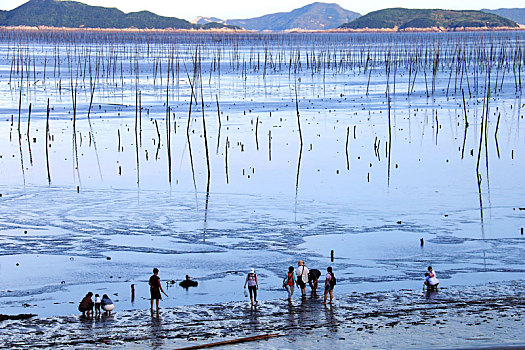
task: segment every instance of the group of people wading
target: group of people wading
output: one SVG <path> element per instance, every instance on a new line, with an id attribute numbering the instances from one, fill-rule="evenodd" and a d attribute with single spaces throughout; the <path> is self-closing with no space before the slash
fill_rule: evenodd
<path id="1" fill-rule="evenodd" d="M 288 300 L 291 302 L 294 291 L 294 286 L 297 285 L 301 290 L 302 297 L 306 297 L 306 282 L 310 285 L 313 295 L 317 294 L 318 281 L 321 276 L 321 272 L 316 269 L 309 270 L 306 266 L 303 260 L 299 260 L 296 272 L 294 271 L 294 267 L 290 266 L 286 275 L 283 280 L 283 287 L 288 291 Z M 324 299 L 323 304 L 327 303 L 328 294 L 330 297 L 329 304 L 332 304 L 333 298 L 333 290 L 336 283 L 336 279 L 331 266 L 328 266 L 324 286 Z"/>
<path id="2" fill-rule="evenodd" d="M 321 272 L 316 269 L 309 270 L 306 266 L 303 260 L 299 260 L 298 265 L 297 272 L 294 271 L 294 267 L 290 266 L 282 284 L 288 293 L 288 299 L 290 302 L 296 285 L 301 289 L 302 296 L 306 297 L 306 284 L 308 283 L 312 289 L 312 294 L 317 295 L 318 280 L 321 276 Z M 159 270 L 154 267 L 153 273 L 148 282 L 150 287 L 151 305 L 153 311 L 155 302 L 157 310 L 159 309 L 159 302 L 162 298 L 161 293 L 168 296 L 163 289 L 159 275 L 158 277 Z M 252 307 L 258 304 L 257 297 L 257 292 L 259 288 L 259 283 L 257 275 L 254 268 L 251 269 L 247 276 L 244 284 L 244 288 L 248 287 L 248 292 L 245 292 L 246 296 L 249 294 Z M 324 300 L 323 304 L 327 303 L 328 296 L 330 296 L 329 303 L 331 304 L 333 300 L 333 290 L 336 283 L 336 279 L 331 266 L 328 266 L 324 286 Z"/>
<path id="3" fill-rule="evenodd" d="M 306 284 L 308 283 L 312 290 L 312 295 L 317 295 L 318 280 L 321 276 L 321 272 L 316 269 L 309 270 L 306 266 L 303 260 L 299 260 L 297 270 L 295 271 L 294 267 L 290 266 L 283 280 L 282 286 L 287 290 L 289 303 L 291 302 L 296 284 L 301 291 L 302 297 L 306 297 Z M 245 281 L 244 288 L 248 287 L 252 307 L 258 303 L 257 299 L 258 281 L 257 275 L 253 267 L 248 274 Z M 329 294 L 330 298 L 329 303 L 332 304 L 333 298 L 333 290 L 336 283 L 336 279 L 332 269 L 333 268 L 328 266 L 324 286 L 324 300 L 323 304 L 326 304 L 328 296 Z"/>
<path id="4" fill-rule="evenodd" d="M 291 302 L 296 284 L 301 291 L 302 298 L 306 297 L 306 283 L 310 285 L 313 296 L 317 295 L 317 290 L 319 279 L 322 274 L 318 269 L 308 269 L 303 260 L 299 260 L 297 270 L 290 266 L 282 282 L 282 287 L 285 288 L 288 294 L 288 301 Z M 100 313 L 101 308 L 109 314 L 114 308 L 113 302 L 105 294 L 101 300 L 97 293 L 95 304 L 91 299 L 93 293 L 89 292 L 80 304 L 79 309 L 83 314 L 88 311 L 88 317 L 94 308 Z M 153 273 L 148 282 L 150 287 L 151 305 L 152 312 L 156 303 L 157 312 L 159 308 L 159 302 L 162 298 L 161 293 L 168 297 L 162 286 L 158 269 L 154 268 Z M 251 304 L 253 306 L 258 304 L 257 297 L 257 293 L 259 286 L 259 282 L 254 268 L 251 269 L 247 276 L 244 284 L 244 288 L 248 287 Z M 324 299 L 323 304 L 326 304 L 329 295 L 329 304 L 333 303 L 333 291 L 337 281 L 331 266 L 326 269 L 326 275 L 324 283 Z M 428 270 L 425 274 L 424 286 L 430 291 L 436 291 L 439 284 L 436 274 L 432 267 L 428 266 Z M 190 276 L 186 276 L 187 281 Z"/>

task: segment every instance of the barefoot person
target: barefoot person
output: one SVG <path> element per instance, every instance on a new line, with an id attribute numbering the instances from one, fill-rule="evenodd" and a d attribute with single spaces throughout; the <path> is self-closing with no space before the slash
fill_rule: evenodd
<path id="1" fill-rule="evenodd" d="M 250 295 L 251 305 L 258 304 L 257 300 L 258 280 L 254 268 L 251 268 L 251 271 L 248 273 L 244 286 L 245 289 L 247 284 L 248 286 L 249 293 Z"/>
<path id="2" fill-rule="evenodd" d="M 301 289 L 302 297 L 306 297 L 306 283 L 308 283 L 308 277 L 309 271 L 305 264 L 303 260 L 299 260 L 298 264 L 297 273 L 297 284 L 300 289 Z"/>
<path id="3" fill-rule="evenodd" d="M 336 283 L 336 279 L 333 273 L 332 268 L 333 267 L 328 267 L 327 270 L 326 278 L 325 283 L 324 300 L 323 304 L 325 305 L 326 303 L 328 294 L 330 295 L 330 299 L 329 303 L 332 304 L 333 298 L 333 289 Z"/>
<path id="4" fill-rule="evenodd" d="M 288 298 L 289 302 L 291 302 L 293 293 L 294 291 L 294 287 L 296 280 L 296 279 L 293 266 L 290 266 L 287 274 L 283 280 L 283 288 L 287 288 L 286 289 L 288 293 Z"/>
<path id="5" fill-rule="evenodd" d="M 164 291 L 162 287 L 160 278 L 158 276 L 159 270 L 156 268 L 153 269 L 153 274 L 150 278 L 148 283 L 150 287 L 151 303 L 151 310 L 153 310 L 153 304 L 154 300 L 156 300 L 156 304 L 157 312 L 159 309 L 159 302 L 162 298 L 161 296 L 161 292 L 168 297 L 168 296 Z"/>
<path id="6" fill-rule="evenodd" d="M 313 295 L 316 295 L 317 293 L 318 281 L 321 275 L 321 272 L 317 269 L 313 269 L 309 270 L 308 278 L 308 282 L 312 290 Z"/>

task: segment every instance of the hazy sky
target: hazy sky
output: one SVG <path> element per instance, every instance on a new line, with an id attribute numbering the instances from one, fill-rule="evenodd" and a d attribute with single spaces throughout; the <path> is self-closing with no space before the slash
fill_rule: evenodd
<path id="1" fill-rule="evenodd" d="M 79 0 L 81 2 L 93 5 L 118 8 L 125 12 L 148 10 L 160 15 L 182 18 L 192 21 L 196 16 L 217 17 L 223 19 L 246 18 L 255 17 L 270 13 L 288 11 L 311 3 L 316 0 L 261 0 L 257 1 L 237 0 L 146 0 Z M 478 10 L 482 8 L 525 7 L 525 0 L 501 0 L 496 2 L 487 0 L 447 0 L 435 1 L 407 0 L 369 0 L 365 1 L 347 0 L 328 0 L 325 2 L 336 2 L 345 9 L 365 14 L 371 11 L 391 7 L 430 8 L 457 9 L 455 10 L 470 9 Z M 10 10 L 28 1 L 26 0 L 0 0 L 0 9 Z"/>

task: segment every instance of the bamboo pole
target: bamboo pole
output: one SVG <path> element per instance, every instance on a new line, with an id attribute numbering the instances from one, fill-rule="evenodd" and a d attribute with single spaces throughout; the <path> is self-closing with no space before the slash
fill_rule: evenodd
<path id="1" fill-rule="evenodd" d="M 253 341 L 263 340 L 267 340 L 270 338 L 282 336 L 284 334 L 276 333 L 266 334 L 241 338 L 234 339 L 205 344 L 196 345 L 182 348 L 178 348 L 178 350 L 188 350 L 201 349 L 215 347 L 219 346 L 236 344 L 248 342 Z"/>

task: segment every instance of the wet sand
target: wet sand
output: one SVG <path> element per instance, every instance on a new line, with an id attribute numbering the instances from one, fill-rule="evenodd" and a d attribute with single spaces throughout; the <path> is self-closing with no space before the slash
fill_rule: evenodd
<path id="1" fill-rule="evenodd" d="M 117 310 L 115 314 L 95 319 L 89 319 L 78 315 L 3 321 L 0 325 L 0 336 L 5 348 L 92 348 L 97 347 L 174 349 L 264 334 L 280 333 L 278 337 L 249 343 L 250 348 L 280 349 L 308 348 L 322 346 L 338 349 L 347 348 L 468 348 L 518 346 L 525 346 L 525 336 L 522 331 L 525 324 L 524 283 L 520 281 L 479 286 L 442 288 L 439 292 L 430 294 L 417 290 L 402 290 L 386 292 L 354 293 L 342 296 L 335 293 L 336 298 L 332 306 L 323 306 L 320 297 L 309 296 L 303 300 L 296 294 L 291 304 L 282 299 L 262 301 L 257 307 L 251 308 L 247 302 L 236 302 L 161 309 L 158 315 L 147 309 L 128 311 Z M 246 343 L 226 346 L 234 348 L 246 347 Z"/>

